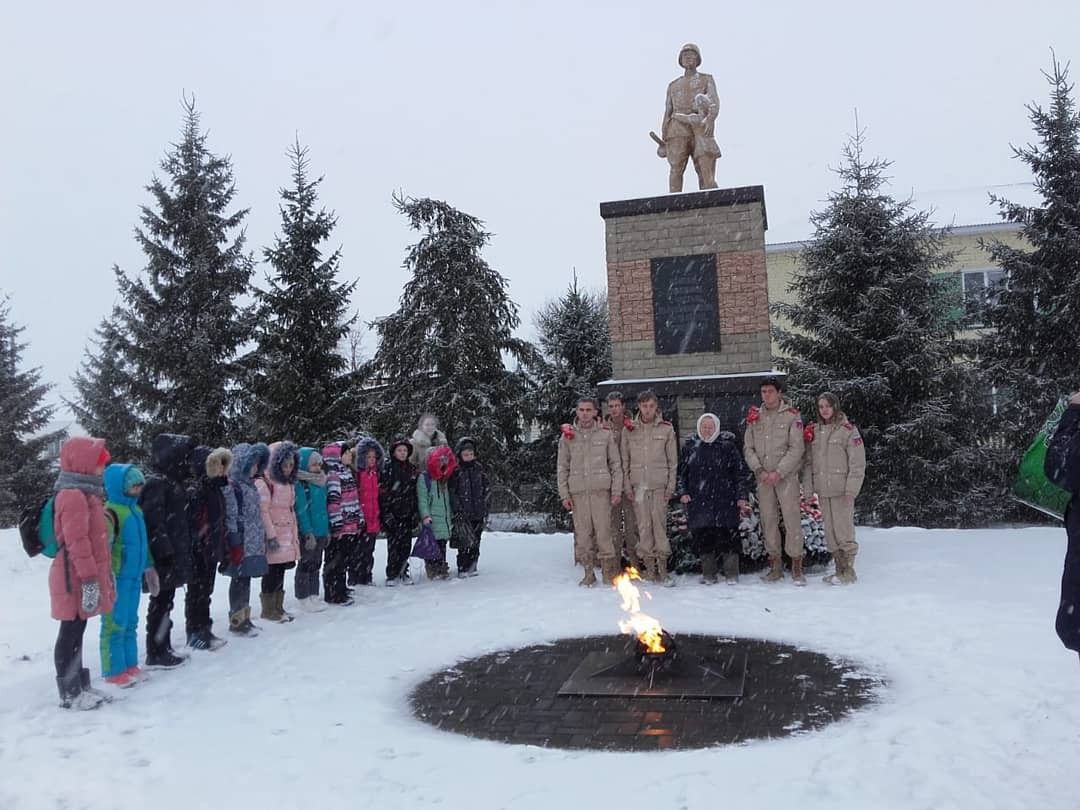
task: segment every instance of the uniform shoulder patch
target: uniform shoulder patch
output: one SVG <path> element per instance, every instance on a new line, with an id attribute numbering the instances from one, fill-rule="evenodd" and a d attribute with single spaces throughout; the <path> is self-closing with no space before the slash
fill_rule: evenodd
<path id="1" fill-rule="evenodd" d="M 575 436 L 574 430 L 571 424 L 565 423 L 560 426 L 560 432 L 563 438 L 565 438 L 568 440 L 573 440 Z"/>
<path id="2" fill-rule="evenodd" d="M 849 422 L 845 421 L 842 426 L 849 431 L 853 431 L 854 429 L 854 425 Z"/>
<path id="3" fill-rule="evenodd" d="M 815 437 L 816 423 L 811 423 L 805 426 L 803 433 L 804 442 L 808 444 L 812 443 Z"/>
<path id="4" fill-rule="evenodd" d="M 756 422 L 760 419 L 760 409 L 756 406 L 751 406 L 748 410 L 746 420 L 748 424 L 752 424 Z"/>

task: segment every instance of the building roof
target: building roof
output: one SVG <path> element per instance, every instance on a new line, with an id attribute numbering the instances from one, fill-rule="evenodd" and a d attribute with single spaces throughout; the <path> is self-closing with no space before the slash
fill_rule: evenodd
<path id="1" fill-rule="evenodd" d="M 976 235 L 998 233 L 1013 233 L 1021 230 L 1021 226 L 1015 223 L 1003 222 L 994 222 L 934 228 L 937 233 L 947 232 L 952 235 Z M 807 246 L 812 240 L 798 240 L 785 242 L 768 243 L 765 248 L 767 253 L 788 251 L 801 249 Z"/>

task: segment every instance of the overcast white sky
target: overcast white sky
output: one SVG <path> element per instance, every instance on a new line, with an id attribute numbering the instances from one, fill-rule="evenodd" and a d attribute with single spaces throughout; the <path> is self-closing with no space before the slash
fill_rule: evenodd
<path id="1" fill-rule="evenodd" d="M 344 277 L 360 279 L 354 302 L 365 320 L 394 310 L 405 275 L 400 262 L 412 236 L 390 204 L 393 191 L 440 198 L 485 220 L 494 237 L 486 258 L 507 277 L 528 329 L 534 309 L 566 287 L 573 267 L 589 287 L 605 285 L 601 201 L 665 193 L 667 171 L 646 134 L 660 124 L 666 84 L 678 74 L 676 55 L 684 41 L 697 41 L 723 101 L 716 135 L 724 153 L 716 171 L 720 186 L 765 185 L 772 243 L 808 236 L 807 217 L 835 184 L 832 174 L 857 107 L 873 153 L 892 159 L 893 191 L 937 206 L 939 222 L 963 224 L 995 220 L 984 190 L 1031 180 L 1008 146 L 1031 138 L 1023 104 L 1048 95 L 1042 75 L 1053 46 L 1062 60 L 1079 57 L 1080 1 L 909 2 L 889 5 L 861 2 L 682 3 L 482 2 L 339 3 L 338 2 L 6 3 L 0 24 L 0 88 L 4 113 L 0 136 L 0 283 L 30 344 L 27 359 L 66 395 L 89 333 L 114 302 L 113 263 L 133 272 L 144 264 L 132 234 L 149 179 L 182 125 L 181 92 L 195 92 L 212 151 L 233 156 L 239 206 L 252 207 L 247 234 L 259 257 L 278 227 L 277 190 L 289 177 L 285 151 L 297 131 L 311 150 L 312 168 L 326 176 L 321 200 L 338 213 Z"/>

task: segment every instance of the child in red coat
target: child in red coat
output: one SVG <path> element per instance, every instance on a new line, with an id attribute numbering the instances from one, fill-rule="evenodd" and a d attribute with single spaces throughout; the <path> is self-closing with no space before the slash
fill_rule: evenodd
<path id="1" fill-rule="evenodd" d="M 374 550 L 377 536 L 381 528 L 379 505 L 379 471 L 384 455 L 383 447 L 372 437 L 365 436 L 358 440 L 356 449 L 357 465 L 357 478 L 360 502 L 364 518 L 364 522 L 359 542 L 355 544 L 356 552 L 353 562 L 353 578 L 356 584 L 363 586 L 373 586 Z"/>

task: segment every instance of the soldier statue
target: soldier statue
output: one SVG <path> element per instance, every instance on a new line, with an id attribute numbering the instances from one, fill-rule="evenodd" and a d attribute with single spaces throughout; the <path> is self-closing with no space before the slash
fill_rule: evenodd
<path id="1" fill-rule="evenodd" d="M 662 158 L 666 157 L 670 165 L 669 190 L 673 193 L 682 192 L 683 178 L 688 160 L 692 157 L 699 183 L 699 189 L 716 189 L 715 164 L 721 153 L 714 136 L 714 126 L 720 104 L 714 80 L 711 75 L 698 72 L 701 61 L 700 49 L 694 44 L 685 44 L 679 54 L 679 63 L 685 74 L 671 82 L 667 90 L 666 103 L 660 137 L 650 131 L 650 135 L 658 145 L 657 154 Z"/>

